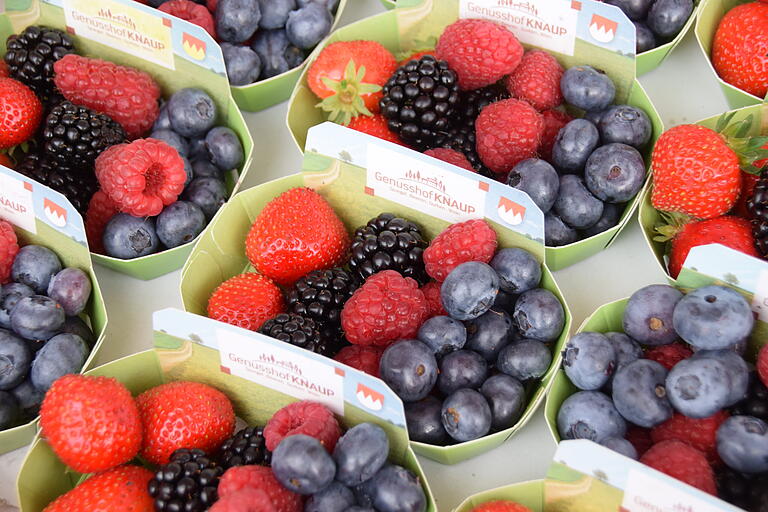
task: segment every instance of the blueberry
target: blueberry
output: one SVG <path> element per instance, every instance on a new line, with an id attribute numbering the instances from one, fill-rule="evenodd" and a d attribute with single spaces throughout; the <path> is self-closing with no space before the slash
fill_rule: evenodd
<path id="1" fill-rule="evenodd" d="M 353 486 L 358 485 L 374 476 L 383 466 L 389 454 L 389 442 L 386 434 L 382 428 L 372 423 L 365 422 L 357 425 L 347 431 L 339 440 L 333 452 L 333 458 L 336 464 L 336 480 L 347 486 Z"/>
<path id="2" fill-rule="evenodd" d="M 103 241 L 106 253 L 110 256 L 122 259 L 131 259 L 155 253 L 159 246 L 159 240 L 156 233 L 154 218 L 142 218 L 134 217 L 125 213 L 118 213 L 107 223 L 103 235 Z"/>
<path id="3" fill-rule="evenodd" d="M 319 492 L 327 487 L 333 481 L 336 470 L 336 465 L 333 459 L 324 446 L 316 438 L 301 434 L 297 434 L 286 437 L 282 440 L 272 454 L 271 467 L 275 478 L 288 490 L 304 495 L 309 495 Z"/>
<path id="4" fill-rule="evenodd" d="M 657 45 L 655 37 L 653 33 L 645 23 L 641 21 L 633 21 L 636 31 L 636 54 L 638 54 L 654 49 Z"/>
<path id="5" fill-rule="evenodd" d="M 183 199 L 192 203 L 199 207 L 204 214 L 206 219 L 211 220 L 226 201 L 227 193 L 225 184 L 222 181 L 215 178 L 202 177 L 193 180 L 183 193 Z"/>
<path id="6" fill-rule="evenodd" d="M 330 485 L 321 491 L 312 495 L 307 501 L 304 506 L 304 512 L 344 512 L 356 504 L 356 500 L 352 491 L 344 485 L 338 482 L 332 482 Z"/>
<path id="7" fill-rule="evenodd" d="M 32 354 L 25 341 L 6 330 L 0 328 L 0 390 L 9 390 L 20 384 L 28 374 L 32 360 Z"/>
<path id="8" fill-rule="evenodd" d="M 96 338 L 91 328 L 78 316 L 72 316 L 66 318 L 65 322 L 62 328 L 62 333 L 68 333 L 77 335 L 83 339 L 89 346 L 93 346 L 95 344 Z"/>
<path id="9" fill-rule="evenodd" d="M 442 407 L 442 421 L 447 433 L 454 439 L 461 442 L 473 440 L 484 436 L 490 431 L 492 420 L 492 414 L 488 402 L 483 395 L 473 389 L 460 389 L 446 398 Z"/>
<path id="10" fill-rule="evenodd" d="M 597 442 L 610 437 L 624 437 L 627 426 L 625 421 L 616 409 L 610 398 L 598 391 L 580 391 L 568 397 L 563 403 L 557 415 L 557 425 L 560 436 L 564 439 L 586 439 Z"/>
<path id="11" fill-rule="evenodd" d="M 542 377 L 548 369 L 552 360 L 552 356 L 548 347 L 540 341 L 529 339 L 524 339 L 512 343 L 503 349 L 499 354 L 496 366 L 500 371 L 521 381 L 525 381 Z"/>
<path id="12" fill-rule="evenodd" d="M 478 317 L 487 311 L 493 304 L 500 285 L 499 278 L 493 268 L 482 262 L 471 261 L 458 265 L 447 277 L 441 287 L 441 300 L 445 309 L 451 317 L 460 320 L 470 320 Z"/>
<path id="13" fill-rule="evenodd" d="M 721 409 L 729 405 L 731 381 L 728 365 L 714 358 L 689 358 L 678 362 L 670 371 L 666 380 L 666 391 L 670 402 L 677 411 L 691 418 L 704 418 L 710 416 Z"/>
<path id="14" fill-rule="evenodd" d="M 732 469 L 745 473 L 762 473 L 768 471 L 768 424 L 757 417 L 736 415 L 725 420 L 717 430 L 717 447 L 718 453 L 725 463 Z"/>
<path id="15" fill-rule="evenodd" d="M 76 335 L 65 333 L 52 337 L 36 355 L 31 365 L 30 377 L 35 387 L 41 390 L 48 390 L 54 381 L 66 374 L 78 373 L 85 363 L 89 352 L 88 346 L 83 339 Z"/>
<path id="16" fill-rule="evenodd" d="M 606 0 L 606 3 L 620 8 L 627 16 L 631 20 L 641 20 L 645 18 L 651 5 L 654 0 Z"/>
<path id="17" fill-rule="evenodd" d="M 646 176 L 645 164 L 641 154 L 634 147 L 620 143 L 611 143 L 598 148 L 590 155 L 585 168 L 585 181 L 590 192 L 601 201 L 612 203 L 623 203 L 634 197 L 642 187 Z"/>
<path id="18" fill-rule="evenodd" d="M 205 141 L 210 161 L 220 169 L 226 171 L 237 168 L 243 163 L 244 155 L 244 151 L 239 138 L 233 130 L 227 127 L 219 126 L 209 131 L 205 137 Z"/>
<path id="19" fill-rule="evenodd" d="M 157 236 L 164 245 L 169 248 L 173 248 L 189 242 L 195 239 L 198 234 L 202 232 L 206 225 L 206 218 L 202 211 L 196 204 L 186 201 L 176 201 L 165 208 L 157 218 L 156 223 L 156 228 Z"/>
<path id="20" fill-rule="evenodd" d="M 403 467 L 395 465 L 387 465 L 378 472 L 371 480 L 370 488 L 373 507 L 379 512 L 426 512 L 427 500 L 418 478 L 412 473 Z"/>
<path id="21" fill-rule="evenodd" d="M 616 367 L 616 352 L 611 342 L 605 335 L 595 332 L 581 332 L 569 339 L 563 351 L 563 368 L 566 374 L 574 385 L 581 390 L 598 390 L 608 382 Z"/>
<path id="22" fill-rule="evenodd" d="M 598 145 L 600 141 L 598 128 L 593 123 L 585 119 L 573 119 L 558 131 L 552 150 L 552 161 L 555 167 L 562 173 L 581 173 L 589 156 Z"/>
<path id="23" fill-rule="evenodd" d="M 221 47 L 230 84 L 236 86 L 243 86 L 251 84 L 257 81 L 261 73 L 261 60 L 258 54 L 248 46 L 236 45 L 229 43 L 222 43 Z"/>
<path id="24" fill-rule="evenodd" d="M 624 212 L 626 205 L 617 203 L 604 203 L 603 212 L 599 220 L 593 225 L 588 228 L 581 231 L 581 235 L 585 238 L 594 236 L 610 229 L 618 224 L 620 219 Z"/>
<path id="25" fill-rule="evenodd" d="M 492 307 L 497 310 L 504 311 L 509 313 L 513 312 L 515 303 L 517 299 L 517 295 L 505 292 L 503 290 L 499 290 L 497 294 L 496 298 Z"/>
<path id="26" fill-rule="evenodd" d="M 558 216 L 550 211 L 545 216 L 545 234 L 546 246 L 551 247 L 555 247 L 567 245 L 575 242 L 579 239 L 579 235 L 577 231 L 569 226 Z"/>
<path id="27" fill-rule="evenodd" d="M 13 331 L 25 338 L 33 340 L 47 340 L 62 330 L 65 320 L 65 313 L 63 308 L 51 298 L 40 295 L 34 295 L 20 300 L 11 314 L 11 324 Z"/>
<path id="28" fill-rule="evenodd" d="M 638 453 L 633 444 L 624 438 L 616 437 L 610 437 L 603 439 L 600 443 L 603 446 L 632 459 L 637 460 L 638 458 Z"/>
<path id="29" fill-rule="evenodd" d="M 186 139 L 175 132 L 171 129 L 156 129 L 151 132 L 150 137 L 151 138 L 162 141 L 175 149 L 181 157 L 186 157 L 188 154 L 188 143 Z"/>
<path id="30" fill-rule="evenodd" d="M 576 229 L 585 229 L 595 225 L 602 215 L 604 203 L 593 195 L 587 188 L 582 178 L 574 175 L 562 175 L 560 179 L 560 192 L 554 206 L 554 210 L 565 223 Z"/>
<path id="31" fill-rule="evenodd" d="M 376 512 L 373 508 L 360 506 L 352 506 L 345 509 L 345 512 Z"/>
<path id="32" fill-rule="evenodd" d="M 483 357 L 479 354 L 470 350 L 458 350 L 447 355 L 439 362 L 439 374 L 437 382 L 437 387 L 443 394 L 447 396 L 462 388 L 468 388 L 475 389 L 479 388 L 486 379 L 488 372 L 488 365 Z"/>
<path id="33" fill-rule="evenodd" d="M 23 420 L 30 420 L 38 416 L 40 407 L 45 395 L 45 390 L 41 390 L 35 387 L 30 378 L 27 378 L 20 384 L 11 390 L 10 392 L 16 400 Z"/>
<path id="34" fill-rule="evenodd" d="M 262 66 L 262 79 L 266 79 L 283 73 L 302 63 L 305 57 L 302 51 L 291 44 L 286 34 L 286 30 L 279 29 L 277 30 L 271 30 L 259 31 L 251 44 L 251 48 L 257 53 L 261 60 Z M 299 63 L 295 62 L 300 58 Z"/>
<path id="35" fill-rule="evenodd" d="M 301 49 L 293 45 L 289 45 L 285 51 L 285 59 L 287 64 L 290 69 L 300 66 L 306 58 L 305 52 Z"/>
<path id="36" fill-rule="evenodd" d="M 674 342 L 678 337 L 673 326 L 673 313 L 676 305 L 683 295 L 679 290 L 667 285 L 649 285 L 633 293 L 629 299 L 623 315 L 623 329 L 626 334 L 641 344 L 654 346 L 659 345 L 664 345 Z"/>
<path id="37" fill-rule="evenodd" d="M 603 144 L 616 143 L 622 143 L 639 149 L 646 145 L 650 139 L 652 132 L 651 121 L 643 110 L 629 105 L 618 105 L 609 108 L 601 117 L 598 127 Z"/>
<path id="38" fill-rule="evenodd" d="M 492 422 L 491 426 L 494 431 L 504 430 L 513 426 L 521 416 L 526 406 L 526 400 L 525 389 L 520 381 L 508 375 L 498 374 L 489 378 L 484 382 L 479 391 L 486 399 L 490 406 L 492 414 Z"/>
<path id="39" fill-rule="evenodd" d="M 20 412 L 17 401 L 11 393 L 4 391 L 0 391 L 0 431 L 14 426 L 20 416 Z"/>
<path id="40" fill-rule="evenodd" d="M 185 137 L 201 137 L 211 129 L 216 121 L 217 113 L 216 105 L 207 93 L 197 88 L 185 88 L 173 93 L 168 102 L 168 113 L 174 131 L 178 134 Z M 230 0 L 220 0 L 225 3 Z"/>
<path id="41" fill-rule="evenodd" d="M 222 171 L 208 160 L 206 155 L 205 157 L 192 160 L 191 165 L 193 172 L 193 176 L 199 178 L 208 177 L 217 179 L 223 181 Z"/>
<path id="42" fill-rule="evenodd" d="M 284 27 L 288 19 L 289 13 L 297 8 L 296 0 L 259 0 L 261 15 L 259 26 L 262 29 L 275 29 Z"/>
<path id="43" fill-rule="evenodd" d="M 183 165 L 186 176 L 185 182 L 184 183 L 184 187 L 186 187 L 190 184 L 194 177 L 194 171 L 189 160 L 186 157 L 182 157 Z"/>
<path id="44" fill-rule="evenodd" d="M 603 334 L 610 342 L 615 351 L 616 359 L 613 377 L 617 371 L 632 362 L 638 359 L 643 358 L 644 354 L 642 347 L 636 342 L 623 333 L 617 332 L 608 332 Z M 610 378 L 608 384 L 610 387 Z"/>
<path id="45" fill-rule="evenodd" d="M 729 405 L 736 404 L 746 397 L 749 385 L 749 367 L 742 357 L 737 353 L 732 350 L 726 349 L 718 350 L 701 350 L 694 353 L 693 358 L 709 358 L 717 360 L 725 364 L 728 372 L 731 383 L 730 391 L 728 401 Z"/>
<path id="46" fill-rule="evenodd" d="M 693 4 L 692 0 L 655 0 L 648 13 L 646 23 L 653 33 L 660 39 L 670 39 L 675 37 L 686 23 L 690 16 L 693 10 Z"/>
<path id="47" fill-rule="evenodd" d="M 208 158 L 207 149 L 205 145 L 205 140 L 204 136 L 200 137 L 188 139 L 188 157 L 193 164 L 195 160 Z"/>
<path id="48" fill-rule="evenodd" d="M 60 271 L 50 280 L 47 292 L 48 296 L 62 306 L 67 316 L 74 316 L 80 314 L 84 309 L 87 304 L 90 297 L 92 288 L 91 281 L 88 275 L 78 268 L 68 267 Z"/>
<path id="49" fill-rule="evenodd" d="M 297 0 L 297 7 L 304 7 L 311 3 L 316 3 L 325 6 L 329 11 L 333 11 L 338 3 L 339 0 Z"/>
<path id="50" fill-rule="evenodd" d="M 417 340 L 401 340 L 391 345 L 384 351 L 380 360 L 380 373 L 382 380 L 389 385 L 392 390 L 406 402 L 419 400 L 427 396 L 434 386 L 437 380 L 438 368 L 437 362 L 431 349 L 425 344 Z"/>
<path id="51" fill-rule="evenodd" d="M 541 279 L 541 263 L 529 252 L 523 249 L 517 248 L 505 248 L 498 251 L 489 264 L 497 273 L 499 277 L 501 290 L 511 293 L 519 294 L 539 286 Z"/>
<path id="52" fill-rule="evenodd" d="M 693 346 L 702 349 L 717 349 L 724 348 L 737 343 L 749 336 L 754 325 L 754 318 L 749 304 L 742 295 L 730 288 L 716 285 L 712 285 L 696 289 L 683 297 L 675 307 L 673 315 L 674 328 L 681 338 Z"/>
<path id="53" fill-rule="evenodd" d="M 51 278 L 61 270 L 62 266 L 58 256 L 52 251 L 45 247 L 37 245 L 28 245 L 21 248 L 18 252 L 14 260 L 11 271 L 11 277 L 13 281 L 26 285 L 31 288 L 38 294 L 44 294 L 47 290 Z"/>
<path id="54" fill-rule="evenodd" d="M 594 110 L 602 110 L 608 107 L 613 102 L 616 90 L 613 81 L 605 73 L 590 66 L 581 65 L 568 68 L 562 76 L 560 83 L 561 91 L 566 102 L 571 105 L 587 111 Z"/>
<path id="55" fill-rule="evenodd" d="M 530 158 L 522 161 L 517 164 L 508 175 L 507 184 L 526 193 L 544 214 L 552 208 L 558 193 L 559 185 L 559 180 L 558 175 L 554 168 L 547 162 L 543 160 L 534 158 Z"/>
<path id="56" fill-rule="evenodd" d="M 549 290 L 538 288 L 522 293 L 516 303 L 513 318 L 516 328 L 523 337 L 538 340 L 546 343 L 556 340 L 562 332 L 565 321 L 565 315 L 563 307 L 559 300 Z"/>
<path id="57" fill-rule="evenodd" d="M 498 356 L 499 352 L 510 342 L 514 334 L 514 325 L 511 316 L 505 311 L 493 308 L 477 318 L 466 322 L 467 338 L 466 348 L 476 352 L 489 362 L 494 362 Z"/>
<path id="58" fill-rule="evenodd" d="M 462 323 L 447 316 L 436 316 L 425 321 L 419 329 L 417 338 L 428 346 L 437 357 L 443 356 L 453 351 L 461 349 L 465 345 L 467 338 L 466 328 Z"/>
<path id="59" fill-rule="evenodd" d="M 252 37 L 257 30 L 261 19 L 260 5 L 258 0 L 219 0 L 215 13 L 216 33 L 221 41 L 233 43 L 243 43 Z"/>
<path id="60" fill-rule="evenodd" d="M 158 116 L 154 123 L 152 128 L 152 132 L 163 130 L 172 130 L 170 119 L 168 113 L 167 102 L 164 102 L 161 107 L 159 111 Z"/>
<path id="61" fill-rule="evenodd" d="M 34 295 L 34 291 L 26 285 L 19 283 L 10 283 L 0 287 L 0 327 L 7 328 L 11 328 L 10 315 L 13 309 L 22 298 Z"/>
<path id="62" fill-rule="evenodd" d="M 583 119 L 587 120 L 591 122 L 596 126 L 598 125 L 603 115 L 607 112 L 608 108 L 604 109 L 587 111 L 584 114 Z"/>
<path id="63" fill-rule="evenodd" d="M 311 3 L 303 7 L 289 13 L 287 21 L 285 25 L 286 35 L 292 44 L 299 48 L 306 49 L 314 48 L 330 31 L 333 21 L 333 17 L 329 11 L 325 6 L 315 3 Z"/>
<path id="64" fill-rule="evenodd" d="M 441 414 L 442 402 L 434 396 L 429 396 L 419 401 L 405 404 L 405 414 L 409 437 L 411 441 L 419 442 L 436 445 L 446 445 L 449 441 L 449 437 L 442 423 Z"/>
<path id="65" fill-rule="evenodd" d="M 672 406 L 669 401 L 665 387 L 667 372 L 666 368 L 656 361 L 645 359 L 639 359 L 628 364 L 616 372 L 612 382 L 612 396 L 615 407 L 626 420 L 636 425 L 647 428 L 651 428 L 671 418 L 673 414 Z"/>

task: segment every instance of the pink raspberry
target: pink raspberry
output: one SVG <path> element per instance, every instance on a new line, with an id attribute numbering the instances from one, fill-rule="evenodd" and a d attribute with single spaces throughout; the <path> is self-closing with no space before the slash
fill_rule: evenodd
<path id="1" fill-rule="evenodd" d="M 678 362 L 691 356 L 693 352 L 688 346 L 678 342 L 657 346 L 647 349 L 644 356 L 647 359 L 653 360 L 659 363 L 668 370 L 671 370 Z"/>
<path id="2" fill-rule="evenodd" d="M 378 378 L 379 376 L 379 364 L 384 348 L 370 345 L 351 345 L 343 348 L 335 355 L 334 360 Z"/>
<path id="3" fill-rule="evenodd" d="M 544 110 L 541 114 L 543 122 L 543 128 L 540 145 L 538 152 L 541 158 L 550 161 L 552 149 L 555 139 L 561 128 L 574 118 L 561 110 Z"/>
<path id="4" fill-rule="evenodd" d="M 3 220 L 0 220 L 0 285 L 9 281 L 11 270 L 15 257 L 19 250 L 17 238 L 12 225 Z"/>
<path id="5" fill-rule="evenodd" d="M 452 149 L 446 148 L 433 148 L 424 152 L 424 154 L 465 169 L 474 172 L 476 172 L 464 154 Z"/>
<path id="6" fill-rule="evenodd" d="M 764 345 L 759 351 L 756 365 L 759 377 L 762 382 L 765 386 L 768 386 L 768 345 Z"/>
<path id="7" fill-rule="evenodd" d="M 328 451 L 332 452 L 341 434 L 341 429 L 338 422 L 331 411 L 321 404 L 309 401 L 298 401 L 290 404 L 277 411 L 267 423 L 263 432 L 268 450 L 273 451 L 285 437 L 298 434 L 304 434 L 318 439 Z"/>
<path id="8" fill-rule="evenodd" d="M 277 512 L 278 510 L 272 503 L 269 497 L 264 491 L 257 489 L 246 488 L 239 491 L 229 494 L 225 497 L 217 500 L 208 512 Z"/>
<path id="9" fill-rule="evenodd" d="M 92 197 L 89 204 L 85 219 L 85 228 L 90 250 L 95 253 L 104 254 L 105 250 L 102 241 L 104 229 L 111 218 L 119 212 L 117 206 L 103 191 L 99 190 Z"/>
<path id="10" fill-rule="evenodd" d="M 721 462 L 717 452 L 716 434 L 719 427 L 730 415 L 725 411 L 720 411 L 709 417 L 698 419 L 690 418 L 678 413 L 674 414 L 672 418 L 655 427 L 651 431 L 651 438 L 654 443 L 670 440 L 682 441 L 692 446 L 705 454 L 709 462 L 714 465 Z"/>
<path id="11" fill-rule="evenodd" d="M 640 462 L 681 481 L 710 494 L 717 495 L 714 473 L 704 454 L 686 443 L 676 440 L 667 440 L 655 444 L 640 458 Z"/>
<path id="12" fill-rule="evenodd" d="M 505 80 L 505 85 L 512 96 L 528 102 L 537 110 L 542 111 L 555 108 L 563 102 L 560 86 L 560 80 L 564 71 L 562 67 L 552 55 L 544 51 L 538 50 L 531 50 L 524 55 L 519 65 Z"/>
<path id="13" fill-rule="evenodd" d="M 298 494 L 284 488 L 277 480 L 269 467 L 255 465 L 233 466 L 225 472 L 220 479 L 217 491 L 220 499 L 228 499 L 233 502 L 235 497 L 246 498 L 241 493 L 249 491 L 258 491 L 263 493 L 273 509 L 263 509 L 278 512 L 301 512 L 303 508 L 302 497 Z M 251 509 L 226 508 L 227 511 L 232 510 L 250 512 Z M 262 509 L 254 509 L 258 512 Z"/>
<path id="14" fill-rule="evenodd" d="M 484 219 L 476 219 L 451 225 L 434 238 L 423 254 L 426 272 L 432 278 L 441 283 L 455 267 L 465 262 L 476 261 L 487 263 L 492 259 L 497 247 L 497 237 L 495 232 Z"/>
<path id="15" fill-rule="evenodd" d="M 448 315 L 443 306 L 440 293 L 441 287 L 440 283 L 434 281 L 430 281 L 421 288 L 427 301 L 428 307 L 429 309 L 428 318 L 435 316 L 446 316 Z"/>
<path id="16" fill-rule="evenodd" d="M 190 0 L 169 0 L 160 5 L 159 10 L 195 24 L 206 30 L 212 37 L 216 38 L 215 25 L 213 17 L 207 7 L 194 2 Z"/>
<path id="17" fill-rule="evenodd" d="M 507 99 L 490 104 L 481 111 L 476 121 L 476 146 L 478 154 L 484 164 L 497 174 L 507 174 L 519 161 L 536 156 L 541 141 L 544 128 L 544 123 L 541 115 L 525 101 L 514 99 Z"/>

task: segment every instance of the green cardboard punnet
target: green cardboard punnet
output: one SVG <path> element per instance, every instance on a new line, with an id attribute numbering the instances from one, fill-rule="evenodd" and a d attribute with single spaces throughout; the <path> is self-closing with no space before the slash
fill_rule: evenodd
<path id="1" fill-rule="evenodd" d="M 217 122 L 234 130 L 243 144 L 244 160 L 241 167 L 227 175 L 227 185 L 231 195 L 237 191 L 251 165 L 253 149 L 253 141 L 243 117 L 231 95 L 221 50 L 208 33 L 200 27 L 131 0 L 102 0 L 96 3 L 85 0 L 33 0 L 7 5 L 5 14 L 0 13 L 0 51 L 4 51 L 5 40 L 10 34 L 19 32 L 29 25 L 40 24 L 69 31 L 74 35 L 78 52 L 84 55 L 138 68 L 149 73 L 160 84 L 166 99 L 174 92 L 186 87 L 197 87 L 206 91 L 214 100 L 220 114 Z M 191 242 L 173 249 L 131 260 L 123 260 L 93 253 L 92 258 L 99 264 L 140 279 L 151 279 L 180 268 L 193 247 Z M 120 24 L 126 19 L 142 29 L 138 32 Z M 111 17 L 102 16 L 103 12 L 109 12 Z M 96 28 L 103 24 L 110 29 Z"/>
<path id="2" fill-rule="evenodd" d="M 534 30 L 520 38 L 525 45 L 542 47 L 555 55 L 565 67 L 577 64 L 593 64 L 606 71 L 617 85 L 617 103 L 626 103 L 641 108 L 647 113 L 653 124 L 653 135 L 644 152 L 645 160 L 649 161 L 653 144 L 663 130 L 662 122 L 649 97 L 636 79 L 634 26 L 618 8 L 591 0 L 575 3 L 564 0 L 557 0 L 552 4 L 539 0 L 534 0 L 525 4 L 542 12 L 562 13 L 563 37 L 548 37 Z M 362 39 L 376 40 L 398 56 L 411 51 L 434 47 L 444 27 L 458 19 L 461 8 L 471 10 L 474 4 L 483 4 L 483 12 L 491 12 L 490 19 L 499 19 L 508 14 L 503 7 L 489 0 L 470 2 L 463 0 L 400 0 L 396 9 L 357 22 L 336 30 L 326 41 L 317 47 L 308 60 L 312 63 L 326 45 L 334 42 Z M 639 201 L 639 193 L 627 206 L 618 224 L 605 232 L 567 246 L 546 248 L 546 262 L 554 272 L 587 258 L 608 247 L 629 221 Z M 290 99 L 287 117 L 289 131 L 300 150 L 305 151 L 307 132 L 309 128 L 325 121 L 324 112 L 315 106 L 319 101 L 307 86 L 307 72 L 305 68 Z M 476 17 L 478 11 L 471 11 Z"/>

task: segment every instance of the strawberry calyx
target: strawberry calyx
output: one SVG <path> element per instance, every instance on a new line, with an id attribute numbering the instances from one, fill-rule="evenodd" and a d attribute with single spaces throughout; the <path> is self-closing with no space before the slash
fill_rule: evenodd
<path id="1" fill-rule="evenodd" d="M 373 114 L 365 105 L 362 95 L 375 93 L 383 89 L 380 85 L 363 82 L 366 71 L 365 65 L 356 68 L 353 58 L 347 62 L 343 78 L 337 81 L 326 77 L 321 78 L 324 85 L 335 93 L 325 98 L 316 106 L 329 113 L 329 120 L 345 125 L 349 124 L 352 118 L 361 115 L 372 116 Z"/>
<path id="2" fill-rule="evenodd" d="M 735 152 L 739 159 L 739 165 L 743 171 L 752 174 L 759 174 L 768 161 L 768 135 L 751 135 L 755 130 L 755 114 L 750 114 L 743 119 L 733 122 L 736 112 L 731 112 L 722 115 L 718 120 L 715 129 L 724 139 L 725 143 Z"/>
<path id="3" fill-rule="evenodd" d="M 653 237 L 653 240 L 659 242 L 666 242 L 670 241 L 676 237 L 678 233 L 682 230 L 683 226 L 689 223 L 693 220 L 691 216 L 676 212 L 667 212 L 659 211 L 661 218 L 660 222 L 655 225 L 654 229 L 657 235 Z"/>

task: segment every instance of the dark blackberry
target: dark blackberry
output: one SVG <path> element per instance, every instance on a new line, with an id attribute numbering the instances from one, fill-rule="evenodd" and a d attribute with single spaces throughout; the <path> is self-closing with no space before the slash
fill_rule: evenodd
<path id="1" fill-rule="evenodd" d="M 52 160 L 69 167 L 86 168 L 92 167 L 98 155 L 108 147 L 125 142 L 126 136 L 122 126 L 104 114 L 98 113 L 85 107 L 75 105 L 68 101 L 63 101 L 51 109 L 43 124 L 41 134 L 45 154 Z"/>
<path id="2" fill-rule="evenodd" d="M 247 465 L 258 465 L 269 466 L 271 461 L 271 453 L 266 447 L 263 431 L 262 427 L 247 427 L 240 430 L 222 444 L 218 456 L 218 462 L 224 471 L 232 467 Z"/>
<path id="3" fill-rule="evenodd" d="M 400 136 L 403 141 L 421 151 L 433 146 L 437 133 L 448 131 L 451 127 L 460 99 L 460 94 L 457 76 L 445 61 L 438 61 L 433 56 L 427 55 L 418 60 L 413 60 L 398 68 L 383 88 L 383 96 L 380 102 L 381 113 L 388 121 L 389 129 Z"/>
<path id="4" fill-rule="evenodd" d="M 310 317 L 295 313 L 282 313 L 266 321 L 259 330 L 260 333 L 307 350 L 331 357 L 340 349 L 340 342 L 335 339 L 340 336 L 336 330 L 331 337 L 321 332 L 319 324 Z"/>
<path id="5" fill-rule="evenodd" d="M 424 269 L 423 252 L 427 245 L 418 226 L 412 222 L 389 213 L 382 213 L 364 226 L 357 229 L 354 234 L 349 265 L 356 279 L 362 282 L 370 276 L 378 272 L 389 269 L 395 270 L 405 277 L 411 277 L 421 284 L 427 283 L 428 277 Z"/>
<path id="6" fill-rule="evenodd" d="M 768 169 L 764 169 L 761 173 L 752 196 L 747 202 L 747 208 L 752 217 L 752 229 L 756 248 L 764 258 L 768 258 Z"/>
<path id="7" fill-rule="evenodd" d="M 149 482 L 148 491 L 154 500 L 155 510 L 159 512 L 201 512 L 209 509 L 218 498 L 217 491 L 218 482 L 224 470 L 212 458 L 207 456 L 201 449 L 177 449 L 171 456 L 169 463 L 161 466 Z"/>
<path id="8" fill-rule="evenodd" d="M 716 472 L 716 480 L 718 493 L 718 497 L 732 504 L 749 512 L 768 512 L 768 473 L 764 473 L 755 475 L 749 475 L 738 472 L 724 466 Z"/>
<path id="9" fill-rule="evenodd" d="M 54 63 L 66 55 L 75 52 L 73 39 L 63 31 L 41 26 L 29 26 L 20 34 L 10 36 L 7 41 L 7 50 L 4 59 L 8 66 L 10 76 L 30 87 L 39 97 L 45 103 L 58 96 L 57 90 L 53 80 L 54 76 Z"/>
<path id="10" fill-rule="evenodd" d="M 750 376 L 750 383 L 747 395 L 744 399 L 731 408 L 732 414 L 739 415 L 746 415 L 753 416 L 768 422 L 768 390 L 754 372 Z"/>
<path id="11" fill-rule="evenodd" d="M 349 299 L 356 288 L 356 284 L 351 274 L 340 267 L 328 270 L 315 270 L 298 280 L 286 294 L 286 300 L 290 311 L 310 318 L 320 325 L 321 331 L 327 328 L 338 330 L 341 312 L 345 303 Z"/>
<path id="12" fill-rule="evenodd" d="M 76 169 L 58 164 L 41 155 L 34 153 L 30 153 L 15 167 L 16 171 L 49 187 L 64 195 L 81 214 L 85 215 L 91 198 L 98 189 L 98 183 L 92 169 Z"/>

